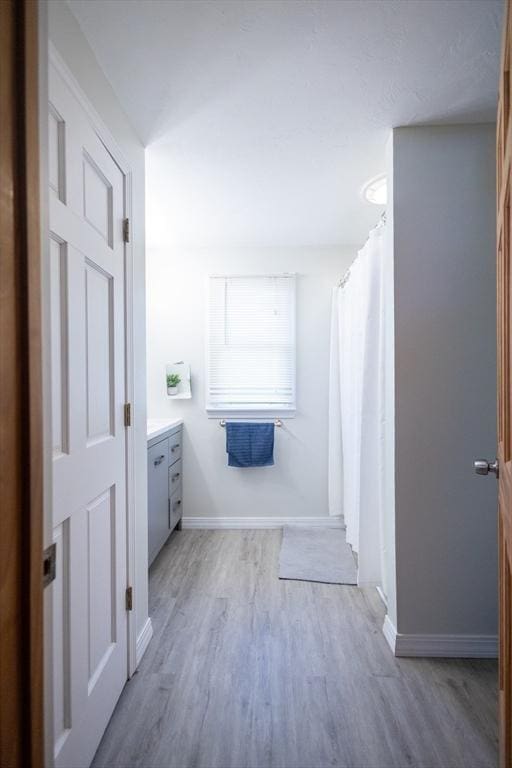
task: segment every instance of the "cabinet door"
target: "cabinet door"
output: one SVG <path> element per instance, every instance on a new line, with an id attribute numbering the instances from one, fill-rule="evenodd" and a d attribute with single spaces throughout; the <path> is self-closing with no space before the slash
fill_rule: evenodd
<path id="1" fill-rule="evenodd" d="M 148 449 L 148 547 L 149 565 L 152 562 L 169 535 L 168 514 L 169 497 L 168 492 L 168 440 L 166 439 Z"/>
<path id="2" fill-rule="evenodd" d="M 169 497 L 171 497 L 177 489 L 181 487 L 182 465 L 181 459 L 180 459 L 169 467 Z"/>
<path id="3" fill-rule="evenodd" d="M 182 434 L 181 427 L 179 430 L 169 436 L 169 463 L 170 465 L 174 463 L 181 458 L 182 450 Z"/>
<path id="4" fill-rule="evenodd" d="M 170 500 L 169 521 L 169 527 L 172 531 L 182 517 L 182 499 L 181 484 L 174 492 Z"/>

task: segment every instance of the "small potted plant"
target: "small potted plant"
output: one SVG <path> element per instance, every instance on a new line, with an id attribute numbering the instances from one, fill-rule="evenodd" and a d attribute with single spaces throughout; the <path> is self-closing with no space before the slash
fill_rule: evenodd
<path id="1" fill-rule="evenodd" d="M 177 394 L 178 390 L 178 385 L 180 384 L 181 380 L 180 376 L 175 373 L 167 374 L 167 394 L 171 396 Z"/>

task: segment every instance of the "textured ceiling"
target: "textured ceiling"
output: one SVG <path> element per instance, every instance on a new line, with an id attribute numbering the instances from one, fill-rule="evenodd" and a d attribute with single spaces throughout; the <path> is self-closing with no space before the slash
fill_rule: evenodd
<path id="1" fill-rule="evenodd" d="M 384 169 L 384 146 L 391 127 L 400 125 L 493 120 L 496 107 L 502 0 L 267 0 L 188 0 L 67 0 L 138 135 L 151 148 L 148 153 L 148 230 L 151 241 L 166 233 L 176 242 L 192 245 L 308 245 L 360 243 L 379 212 L 360 198 L 361 184 Z"/>

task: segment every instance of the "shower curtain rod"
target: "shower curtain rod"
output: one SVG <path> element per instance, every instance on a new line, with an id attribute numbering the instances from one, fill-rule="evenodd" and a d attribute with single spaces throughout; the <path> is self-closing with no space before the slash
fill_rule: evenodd
<path id="1" fill-rule="evenodd" d="M 350 275 L 350 266 L 342 277 L 338 282 L 337 287 L 342 288 L 348 282 Z M 376 228 L 382 224 L 386 224 L 386 210 L 381 215 L 378 222 L 374 228 Z"/>

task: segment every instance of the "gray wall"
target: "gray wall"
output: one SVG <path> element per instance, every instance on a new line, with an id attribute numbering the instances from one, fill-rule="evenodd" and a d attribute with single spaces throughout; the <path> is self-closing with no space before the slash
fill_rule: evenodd
<path id="1" fill-rule="evenodd" d="M 497 485 L 493 477 L 476 477 L 471 464 L 477 456 L 494 458 L 496 450 L 495 189 L 494 125 L 399 128 L 393 134 L 393 197 L 395 312 L 396 501 L 397 629 L 399 633 L 496 634 L 497 627 Z"/>

